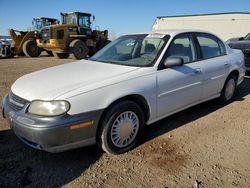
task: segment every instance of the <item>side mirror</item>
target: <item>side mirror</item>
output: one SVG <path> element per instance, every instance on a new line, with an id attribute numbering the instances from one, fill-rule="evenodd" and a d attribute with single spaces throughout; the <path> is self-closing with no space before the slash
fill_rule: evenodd
<path id="1" fill-rule="evenodd" d="M 95 16 L 93 14 L 92 18 L 92 22 L 96 21 L 95 20 Z"/>
<path id="2" fill-rule="evenodd" d="M 244 37 L 241 37 L 237 40 L 241 41 L 244 40 Z"/>
<path id="3" fill-rule="evenodd" d="M 170 68 L 176 66 L 180 66 L 184 64 L 184 62 L 183 58 L 177 57 L 169 57 L 165 60 L 164 65 L 165 68 Z"/>

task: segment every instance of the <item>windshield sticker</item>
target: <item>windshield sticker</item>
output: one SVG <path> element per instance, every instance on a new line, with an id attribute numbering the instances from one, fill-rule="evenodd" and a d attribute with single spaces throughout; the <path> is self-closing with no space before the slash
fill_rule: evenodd
<path id="1" fill-rule="evenodd" d="M 163 38 L 167 35 L 163 34 L 159 34 L 155 33 L 154 34 L 150 34 L 146 37 L 149 38 Z"/>

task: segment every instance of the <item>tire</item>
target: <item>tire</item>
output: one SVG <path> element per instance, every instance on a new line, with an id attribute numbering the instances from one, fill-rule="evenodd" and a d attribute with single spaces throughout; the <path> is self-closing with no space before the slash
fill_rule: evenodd
<path id="1" fill-rule="evenodd" d="M 54 56 L 59 59 L 65 59 L 69 57 L 69 53 L 53 53 Z"/>
<path id="2" fill-rule="evenodd" d="M 90 57 L 94 55 L 96 52 L 94 47 L 90 47 L 89 49 L 89 53 L 88 54 Z"/>
<path id="3" fill-rule="evenodd" d="M 230 103 L 233 99 L 237 88 L 237 76 L 234 74 L 230 74 L 227 79 L 221 92 L 220 101 L 224 104 Z"/>
<path id="4" fill-rule="evenodd" d="M 86 58 L 89 52 L 89 50 L 86 44 L 82 41 L 78 39 L 76 40 L 75 40 L 70 43 L 70 47 L 72 55 L 74 59 L 82 59 Z"/>
<path id="5" fill-rule="evenodd" d="M 2 46 L 4 47 L 0 47 L 0 58 L 13 58 L 14 57 L 14 53 L 10 48 L 10 46 Z"/>
<path id="6" fill-rule="evenodd" d="M 99 130 L 99 133 L 97 137 L 99 146 L 107 153 L 114 154 L 121 154 L 130 150 L 135 147 L 138 142 L 139 141 L 143 131 L 145 121 L 143 112 L 139 106 L 135 103 L 131 101 L 126 100 L 118 103 L 112 106 L 107 112 L 104 116 L 101 126 Z M 129 122 L 123 123 L 122 119 Z M 118 129 L 119 126 L 119 131 Z"/>
<path id="7" fill-rule="evenodd" d="M 110 40 L 100 40 L 97 45 L 97 50 L 95 51 L 99 51 L 100 50 L 111 42 Z"/>
<path id="8" fill-rule="evenodd" d="M 41 48 L 38 47 L 36 41 L 34 40 L 26 40 L 28 41 L 24 42 L 23 47 L 23 51 L 26 56 L 32 57 L 36 57 L 40 56 L 41 52 L 42 52 Z"/>

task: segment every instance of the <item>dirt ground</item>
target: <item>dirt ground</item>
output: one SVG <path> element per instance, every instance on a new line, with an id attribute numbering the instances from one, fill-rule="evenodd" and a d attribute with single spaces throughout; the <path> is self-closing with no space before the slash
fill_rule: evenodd
<path id="1" fill-rule="evenodd" d="M 225 106 L 218 104 L 217 100 L 210 101 L 191 108 L 164 119 L 146 128 L 143 139 L 137 148 L 122 155 L 114 156 L 104 153 L 95 146 L 73 150 L 56 154 L 38 151 L 28 147 L 18 140 L 5 120 L 0 116 L 0 187 L 106 187 L 144 187 L 170 187 L 223 187 L 227 188 L 234 187 L 246 188 L 250 186 L 250 79 L 246 77 L 244 83 L 239 87 L 235 101 Z M 33 71 L 73 61 L 72 59 L 61 60 L 45 56 L 40 58 L 31 58 L 19 57 L 12 59 L 0 59 L 0 100 L 8 92 L 12 83 L 20 76 Z"/>

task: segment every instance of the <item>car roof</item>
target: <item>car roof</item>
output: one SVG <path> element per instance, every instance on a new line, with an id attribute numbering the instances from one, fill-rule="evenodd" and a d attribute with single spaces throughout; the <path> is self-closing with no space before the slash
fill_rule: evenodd
<path id="1" fill-rule="evenodd" d="M 178 34 L 191 32 L 195 32 L 198 33 L 196 32 L 208 33 L 216 36 L 216 35 L 210 32 L 202 30 L 184 29 L 177 29 L 173 30 L 153 30 L 149 32 L 133 33 L 128 34 L 128 35 L 143 34 L 161 34 L 174 36 Z"/>
<path id="2" fill-rule="evenodd" d="M 179 34 L 186 33 L 203 33 L 210 34 L 216 37 L 222 41 L 223 41 L 220 37 L 215 34 L 208 31 L 196 29 L 174 29 L 172 30 L 153 30 L 149 32 L 145 32 L 137 33 L 125 34 L 128 35 L 135 35 L 144 34 L 148 35 L 153 34 L 151 35 L 155 34 L 170 35 L 170 37 L 174 37 Z"/>

